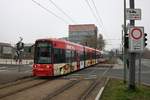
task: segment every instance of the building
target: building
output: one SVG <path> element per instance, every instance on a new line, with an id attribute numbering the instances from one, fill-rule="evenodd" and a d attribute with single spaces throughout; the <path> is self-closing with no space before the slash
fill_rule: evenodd
<path id="1" fill-rule="evenodd" d="M 6 43 L 4 43 L 0 42 L 0 58 L 6 58 L 4 59 L 11 58 L 12 58 L 14 53 L 14 48 L 10 45 L 12 44 Z"/>
<path id="2" fill-rule="evenodd" d="M 67 37 L 61 37 L 63 38 L 58 38 L 60 39 L 67 40 L 68 42 L 69 38 Z"/>
<path id="3" fill-rule="evenodd" d="M 34 55 L 34 44 L 32 43 L 27 43 L 29 44 L 24 44 L 23 58 L 24 59 L 33 59 Z"/>
<path id="4" fill-rule="evenodd" d="M 97 42 L 97 34 L 98 30 L 96 25 L 94 24 L 81 24 L 77 25 L 69 25 L 69 41 L 81 44 L 88 45 L 88 46 L 91 45 L 87 43 L 89 42 L 87 38 L 92 37 L 93 35 L 95 43 Z"/>
<path id="5" fill-rule="evenodd" d="M 7 43 L 1 43 L 0 41 L 0 58 L 3 59 L 15 59 L 17 56 L 16 49 L 16 45 L 12 46 L 11 44 Z M 34 53 L 34 44 L 24 44 L 23 55 L 23 57 L 21 58 L 26 59 L 33 59 Z"/>

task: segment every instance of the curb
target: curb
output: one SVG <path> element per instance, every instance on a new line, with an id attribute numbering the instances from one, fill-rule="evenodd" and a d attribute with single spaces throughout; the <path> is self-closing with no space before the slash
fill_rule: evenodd
<path id="1" fill-rule="evenodd" d="M 143 85 L 150 87 L 150 84 L 144 83 L 140 83 Z"/>
<path id="2" fill-rule="evenodd" d="M 100 64 L 97 66 L 102 67 L 113 67 L 115 65 L 113 64 Z"/>
<path id="3" fill-rule="evenodd" d="M 106 86 L 110 79 L 111 78 L 107 78 L 105 82 L 103 88 L 102 86 L 98 93 L 95 99 L 96 100 L 100 100 L 101 97 L 103 92 L 104 91 Z"/>

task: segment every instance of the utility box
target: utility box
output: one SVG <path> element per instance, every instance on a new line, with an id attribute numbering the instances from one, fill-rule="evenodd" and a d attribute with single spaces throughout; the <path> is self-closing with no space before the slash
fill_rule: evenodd
<path id="1" fill-rule="evenodd" d="M 134 26 L 135 27 L 130 27 L 129 32 L 129 52 L 132 52 L 135 53 L 133 52 L 138 53 L 143 52 L 144 48 L 144 27 L 140 27 Z"/>

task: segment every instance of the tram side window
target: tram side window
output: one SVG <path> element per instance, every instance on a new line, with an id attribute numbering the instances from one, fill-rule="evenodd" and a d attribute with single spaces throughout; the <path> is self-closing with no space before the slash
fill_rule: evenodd
<path id="1" fill-rule="evenodd" d="M 97 58 L 94 56 L 96 56 L 95 52 L 92 52 L 92 59 L 93 59 Z"/>
<path id="2" fill-rule="evenodd" d="M 76 52 L 71 50 L 66 50 L 66 62 L 70 63 L 76 60 L 76 56 L 75 58 Z"/>
<path id="3" fill-rule="evenodd" d="M 71 56 L 72 60 L 72 61 L 76 61 L 76 52 L 74 51 L 72 51 L 72 58 Z"/>
<path id="4" fill-rule="evenodd" d="M 102 57 L 100 53 L 97 53 L 96 56 L 97 59 Z"/>
<path id="5" fill-rule="evenodd" d="M 84 60 L 84 52 L 80 52 L 80 59 L 81 61 Z"/>
<path id="6" fill-rule="evenodd" d="M 72 62 L 71 59 L 71 50 L 66 50 L 66 62 L 71 63 Z"/>
<path id="7" fill-rule="evenodd" d="M 88 54 L 89 53 L 85 52 L 85 60 L 89 59 L 88 58 Z"/>
<path id="8" fill-rule="evenodd" d="M 96 53 L 96 59 L 100 58 L 98 57 L 98 53 Z"/>
<path id="9" fill-rule="evenodd" d="M 87 54 L 87 59 L 91 59 L 91 53 L 89 51 Z"/>
<path id="10" fill-rule="evenodd" d="M 64 63 L 65 61 L 65 50 L 63 49 L 54 48 L 54 63 Z"/>

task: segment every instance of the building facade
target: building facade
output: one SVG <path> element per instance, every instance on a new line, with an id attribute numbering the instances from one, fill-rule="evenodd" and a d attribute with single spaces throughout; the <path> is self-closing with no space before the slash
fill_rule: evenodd
<path id="1" fill-rule="evenodd" d="M 17 55 L 16 50 L 16 45 L 12 46 L 12 45 L 8 43 L 4 43 L 0 42 L 0 59 L 16 59 Z M 33 59 L 34 53 L 34 44 L 24 44 L 24 46 L 22 58 L 25 59 Z"/>
<path id="2" fill-rule="evenodd" d="M 23 58 L 24 59 L 33 59 L 34 57 L 34 44 L 30 43 L 32 44 L 24 44 Z"/>
<path id="3" fill-rule="evenodd" d="M 14 53 L 14 48 L 10 45 L 12 44 L 6 43 L 2 43 L 1 41 L 0 46 L 0 58 L 5 58 L 3 59 L 12 58 Z"/>
<path id="4" fill-rule="evenodd" d="M 87 43 L 89 42 L 87 38 L 93 37 L 96 39 L 92 39 L 95 41 L 96 44 L 97 38 L 97 34 L 98 30 L 96 25 L 94 24 L 81 24 L 79 25 L 69 25 L 69 41 L 77 43 L 84 45 L 89 45 Z"/>

